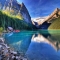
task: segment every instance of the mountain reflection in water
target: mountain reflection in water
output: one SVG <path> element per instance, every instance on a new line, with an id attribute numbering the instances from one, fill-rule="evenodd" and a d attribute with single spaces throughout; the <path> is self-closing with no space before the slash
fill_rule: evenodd
<path id="1" fill-rule="evenodd" d="M 44 32 L 42 31 L 42 32 L 40 31 L 39 33 L 38 31 L 24 31 L 19 33 L 13 33 L 13 35 L 8 37 L 7 35 L 5 36 L 6 42 L 15 49 L 14 50 L 18 51 L 17 50 L 24 53 L 27 56 L 28 60 L 60 60 L 60 34 L 59 33 L 57 34 L 57 33 L 50 34 L 49 33 L 45 31 Z M 17 48 L 17 49 L 16 49 Z"/>
<path id="2" fill-rule="evenodd" d="M 53 40 L 49 38 L 53 36 L 48 36 L 46 37 L 40 34 L 34 34 L 32 37 L 31 42 L 27 51 L 26 54 L 29 60 L 60 60 L 60 52 L 59 48 L 60 50 L 60 45 L 57 41 L 53 41 Z"/>

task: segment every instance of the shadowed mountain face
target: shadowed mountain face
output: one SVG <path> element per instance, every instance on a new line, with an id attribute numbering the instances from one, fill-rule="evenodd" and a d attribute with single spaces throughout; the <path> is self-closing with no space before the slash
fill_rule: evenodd
<path id="1" fill-rule="evenodd" d="M 8 10 L 10 11 L 11 10 L 15 11 L 13 12 L 17 14 L 20 13 L 22 15 L 25 21 L 26 22 L 31 24 L 31 18 L 27 9 L 24 4 L 25 3 L 20 4 L 16 1 L 18 0 L 0 0 L 0 9 L 3 10 L 9 9 Z"/>

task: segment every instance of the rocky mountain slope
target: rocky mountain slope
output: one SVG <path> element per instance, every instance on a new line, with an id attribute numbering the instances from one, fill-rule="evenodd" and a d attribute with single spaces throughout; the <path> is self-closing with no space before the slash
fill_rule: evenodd
<path id="1" fill-rule="evenodd" d="M 54 19 L 54 21 L 48 28 L 48 30 L 52 29 L 56 29 L 54 30 L 59 29 L 60 29 L 60 17 L 56 19 Z"/>
<path id="2" fill-rule="evenodd" d="M 50 25 L 51 24 L 51 25 L 56 25 L 57 27 L 60 29 L 60 28 L 58 27 L 59 25 L 57 23 L 59 23 L 60 24 L 59 22 L 58 22 L 60 19 L 59 18 L 60 17 L 60 9 L 59 8 L 57 8 L 48 16 L 47 17 L 37 18 L 35 20 L 32 20 L 32 24 L 35 25 L 36 27 L 41 27 L 41 26 L 44 28 L 47 26 L 47 29 L 48 27 L 50 28 L 49 26 L 46 25 Z M 55 20 L 58 20 L 58 21 L 56 21 L 55 23 L 54 22 Z M 53 26 L 52 29 L 55 29 Z M 46 26 L 44 27 L 44 26 Z M 58 25 L 58 26 L 57 25 Z"/>
<path id="3" fill-rule="evenodd" d="M 48 22 L 48 23 L 52 21 L 54 19 L 58 18 L 60 14 L 60 9 L 58 8 L 56 8 L 49 16 L 43 17 L 42 18 L 44 19 L 38 18 L 34 21 L 33 19 L 32 22 L 34 24 L 36 23 L 34 23 L 35 21 L 38 25 L 42 25 L 44 22 Z"/>
<path id="4" fill-rule="evenodd" d="M 54 11 L 53 15 L 54 13 L 54 17 L 53 18 L 51 14 L 52 19 L 51 17 L 50 22 L 53 21 L 51 25 L 50 25 L 48 29 L 50 30 L 51 29 L 60 29 L 60 9 L 58 8 Z"/>
<path id="5" fill-rule="evenodd" d="M 24 3 L 21 4 L 16 1 L 18 0 L 0 0 L 0 10 L 7 10 L 11 12 L 15 15 L 18 14 L 22 15 L 22 16 L 25 21 L 26 22 L 31 24 L 31 18 L 27 9 L 24 4 Z"/>

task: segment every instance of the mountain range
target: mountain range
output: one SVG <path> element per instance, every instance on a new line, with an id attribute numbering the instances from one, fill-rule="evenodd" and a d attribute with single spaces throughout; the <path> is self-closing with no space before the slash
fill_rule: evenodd
<path id="1" fill-rule="evenodd" d="M 5 11 L 6 10 L 6 12 L 10 12 L 10 16 L 12 14 L 12 15 L 20 15 L 16 17 L 22 17 L 24 21 L 24 23 L 27 23 L 27 25 L 34 26 L 32 28 L 34 27 L 34 28 L 37 28 L 37 29 L 48 29 L 48 26 L 50 28 L 52 24 L 55 26 L 55 24 L 53 23 L 55 20 L 57 20 L 58 17 L 58 20 L 60 20 L 59 16 L 60 17 L 60 9 L 59 8 L 56 8 L 50 15 L 44 17 L 37 17 L 37 18 L 33 18 L 32 20 L 29 14 L 29 13 L 25 5 L 24 5 L 24 3 L 22 3 L 21 4 L 17 2 L 17 0 L 0 0 L 0 10 Z M 53 29 L 53 27 L 52 28 Z M 2 14 L 3 14 L 3 13 Z M 14 17 L 15 17 L 15 16 Z M 5 18 L 6 19 L 6 18 Z M 13 20 L 13 19 L 12 19 Z M 16 23 L 17 23 L 17 22 Z M 23 23 L 22 23 L 23 24 Z M 60 23 L 59 23 L 60 24 Z M 15 24 L 16 25 L 16 24 Z M 33 24 L 33 25 L 32 25 Z M 59 26 L 59 25 L 58 25 Z M 50 26 L 50 27 L 49 26 Z M 59 29 L 60 29 L 60 28 Z"/>
<path id="2" fill-rule="evenodd" d="M 51 14 L 45 17 L 38 17 L 38 18 L 34 18 L 32 20 L 32 24 L 39 28 L 41 27 L 45 29 L 49 27 L 49 29 L 60 29 L 59 25 L 60 25 L 59 21 L 60 21 L 60 9 L 58 8 L 55 9 Z M 44 27 L 44 26 L 46 26 Z M 47 27 L 45 28 L 45 27 Z M 57 24 L 58 23 L 58 24 Z M 47 26 L 48 25 L 48 26 Z M 53 26 L 53 27 L 52 27 Z"/>

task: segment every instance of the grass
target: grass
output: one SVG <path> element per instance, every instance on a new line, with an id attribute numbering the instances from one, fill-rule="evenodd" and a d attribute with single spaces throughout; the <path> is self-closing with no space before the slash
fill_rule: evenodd
<path id="1" fill-rule="evenodd" d="M 56 19 L 55 20 L 49 27 L 48 30 L 54 30 L 52 29 L 57 30 L 55 29 L 59 30 L 60 28 L 60 17 Z"/>
<path id="2" fill-rule="evenodd" d="M 2 35 L 3 29 L 4 28 L 0 27 L 0 37 Z"/>

